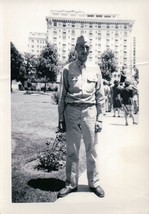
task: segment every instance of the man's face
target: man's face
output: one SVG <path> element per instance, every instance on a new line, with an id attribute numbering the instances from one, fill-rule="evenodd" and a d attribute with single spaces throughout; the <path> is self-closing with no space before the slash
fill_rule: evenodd
<path id="1" fill-rule="evenodd" d="M 89 52 L 89 46 L 85 44 L 79 44 L 76 46 L 76 50 L 77 52 L 78 58 L 81 62 L 85 62 L 87 59 Z"/>

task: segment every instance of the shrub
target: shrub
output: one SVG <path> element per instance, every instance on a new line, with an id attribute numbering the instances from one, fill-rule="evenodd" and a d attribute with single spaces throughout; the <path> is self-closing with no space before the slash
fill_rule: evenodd
<path id="1" fill-rule="evenodd" d="M 59 93 L 57 92 L 53 92 L 52 96 L 51 97 L 55 104 L 58 104 L 59 98 Z"/>
<path id="2" fill-rule="evenodd" d="M 41 169 L 49 172 L 54 171 L 58 171 L 58 170 L 63 168 L 66 164 L 66 135 L 61 133 L 58 133 L 56 136 L 55 140 L 52 139 L 47 145 L 48 146 L 47 150 L 43 152 L 38 155 L 38 159 L 39 165 L 38 163 L 37 169 L 39 170 Z M 49 144 L 50 146 L 52 142 L 53 144 L 52 148 L 49 148 Z"/>

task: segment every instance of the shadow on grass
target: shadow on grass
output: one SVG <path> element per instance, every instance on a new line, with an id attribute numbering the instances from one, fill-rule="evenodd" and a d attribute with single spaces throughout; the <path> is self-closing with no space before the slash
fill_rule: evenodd
<path id="1" fill-rule="evenodd" d="M 53 178 L 45 179 L 37 178 L 39 179 L 33 179 L 29 181 L 28 180 L 28 185 L 35 189 L 39 189 L 45 191 L 49 191 L 54 192 L 59 191 L 63 188 L 65 187 L 65 182 L 61 180 Z"/>

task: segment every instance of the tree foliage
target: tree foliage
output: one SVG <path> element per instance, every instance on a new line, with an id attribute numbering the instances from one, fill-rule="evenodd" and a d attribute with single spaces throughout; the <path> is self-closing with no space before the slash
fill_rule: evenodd
<path id="1" fill-rule="evenodd" d="M 68 56 L 68 63 L 75 61 L 77 57 L 77 51 L 76 53 L 75 49 L 71 49 Z"/>
<path id="2" fill-rule="evenodd" d="M 43 50 L 42 51 L 38 59 L 37 66 L 37 76 L 40 78 L 45 78 L 43 79 L 47 82 L 54 82 L 56 81 L 57 73 L 57 69 L 58 57 L 57 50 L 53 44 L 49 43 L 47 43 L 47 44 Z"/>
<path id="3" fill-rule="evenodd" d="M 35 81 L 36 77 L 36 73 L 37 63 L 37 58 L 35 58 L 35 56 L 29 53 L 27 53 L 25 52 L 23 56 L 24 58 L 24 62 L 23 66 L 24 64 L 25 74 L 25 78 L 28 79 L 32 80 L 33 78 Z"/>
<path id="4" fill-rule="evenodd" d="M 22 56 L 16 48 L 15 46 L 12 42 L 10 43 L 11 47 L 11 82 L 12 80 L 21 81 L 24 75 L 25 70 L 23 68 L 23 58 Z"/>
<path id="5" fill-rule="evenodd" d="M 109 81 L 111 80 L 112 74 L 113 72 L 117 71 L 116 60 L 114 53 L 112 50 L 107 50 L 103 52 L 101 56 L 101 63 L 99 64 L 101 71 L 103 79 L 105 79 Z"/>

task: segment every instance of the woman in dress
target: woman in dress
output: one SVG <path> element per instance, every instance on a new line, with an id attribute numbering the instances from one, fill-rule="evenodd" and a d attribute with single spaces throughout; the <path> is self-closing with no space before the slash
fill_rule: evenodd
<path id="1" fill-rule="evenodd" d="M 125 125 L 128 126 L 128 117 L 129 115 L 132 119 L 133 123 L 133 125 L 138 124 L 135 121 L 133 113 L 133 87 L 132 89 L 131 82 L 127 80 L 126 79 L 123 89 L 121 91 L 122 104 L 123 106 L 125 121 Z"/>
<path id="2" fill-rule="evenodd" d="M 118 114 L 118 117 L 120 117 L 120 108 L 122 107 L 121 104 L 120 97 L 121 91 L 121 87 L 119 85 L 119 81 L 117 80 L 114 81 L 114 86 L 112 87 L 111 92 L 113 104 L 113 110 L 114 114 L 113 117 L 117 116 L 116 115 L 116 110 Z"/>

